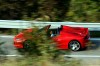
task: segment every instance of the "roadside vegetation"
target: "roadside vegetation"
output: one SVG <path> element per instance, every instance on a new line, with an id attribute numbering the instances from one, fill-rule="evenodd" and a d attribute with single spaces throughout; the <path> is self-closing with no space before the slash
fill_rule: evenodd
<path id="1" fill-rule="evenodd" d="M 0 3 L 1 4 L 0 7 L 0 19 L 3 20 L 31 20 L 46 21 L 52 21 L 50 22 L 57 21 L 55 22 L 63 21 L 67 21 L 82 22 L 100 22 L 100 9 L 99 4 L 100 6 L 100 0 L 47 0 L 49 1 L 45 0 L 1 0 Z"/>
<path id="2" fill-rule="evenodd" d="M 90 31 L 90 37 L 95 38 L 100 38 L 100 31 Z"/>
<path id="3" fill-rule="evenodd" d="M 0 28 L 0 34 L 9 35 L 15 35 L 19 33 L 20 29 L 11 28 L 13 29 L 9 28 Z"/>
<path id="4" fill-rule="evenodd" d="M 7 60 L 1 63 L 0 64 L 2 66 L 81 66 L 81 65 L 79 60 L 72 58 L 74 59 L 66 60 L 61 59 L 63 60 L 59 59 L 61 60 L 58 59 L 58 61 L 53 61 L 45 59 L 42 58 L 44 57 L 38 57 L 36 60 L 36 57 L 30 56 L 32 57 L 29 57 L 25 58 L 27 57 L 21 58 L 11 58 L 5 59 Z"/>

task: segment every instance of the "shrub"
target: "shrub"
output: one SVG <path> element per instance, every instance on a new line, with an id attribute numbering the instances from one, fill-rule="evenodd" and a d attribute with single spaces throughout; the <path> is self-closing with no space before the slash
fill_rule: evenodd
<path id="1" fill-rule="evenodd" d="M 48 28 L 46 27 L 45 27 L 41 29 L 35 28 L 32 29 L 32 32 L 26 31 L 28 30 L 24 31 L 23 30 L 24 36 L 26 40 L 23 44 L 24 44 L 24 49 L 23 49 L 26 54 L 29 55 L 42 56 L 55 57 L 53 56 L 57 55 L 58 52 L 56 51 L 58 51 L 55 47 L 55 43 L 50 39 L 52 38 L 50 38 L 48 33 L 50 32 L 45 30 Z M 29 45 L 27 47 L 25 44 L 25 43 Z"/>
<path id="2" fill-rule="evenodd" d="M 67 60 L 66 58 L 65 60 L 63 55 L 61 55 L 64 53 L 66 53 L 64 52 L 62 52 L 62 54 L 61 53 L 61 50 L 60 52 L 57 48 L 56 50 L 55 44 L 56 45 L 51 39 L 49 36 L 49 31 L 44 30 L 48 27 L 46 27 L 42 29 L 34 28 L 33 27 L 32 32 L 24 31 L 23 30 L 24 36 L 27 40 L 26 40 L 28 44 L 28 48 L 27 46 L 23 49 L 25 54 L 25 58 L 23 62 L 25 62 L 23 66 L 25 65 L 28 66 L 28 65 L 33 66 L 31 65 L 38 66 L 67 66 L 68 65 L 69 66 L 70 64 L 74 66 L 78 66 L 79 62 L 78 64 L 79 60 L 78 62 L 72 61 L 72 62 Z M 70 52 L 66 52 L 67 54 L 68 53 Z M 26 59 L 27 56 L 27 61 Z M 74 64 L 72 63 L 75 62 Z M 22 62 L 21 60 L 20 62 Z"/>

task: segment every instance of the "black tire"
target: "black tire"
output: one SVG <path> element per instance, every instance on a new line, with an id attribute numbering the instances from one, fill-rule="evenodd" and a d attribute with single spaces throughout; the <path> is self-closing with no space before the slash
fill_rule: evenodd
<path id="1" fill-rule="evenodd" d="M 19 53 L 20 52 L 21 54 L 25 54 L 23 53 L 27 52 L 30 47 L 30 42 L 31 41 L 27 40 L 23 42 L 23 48 L 19 49 L 17 49 Z"/>
<path id="2" fill-rule="evenodd" d="M 31 48 L 31 41 L 30 40 L 26 40 L 23 44 L 24 49 L 27 50 L 30 48 Z"/>
<path id="3" fill-rule="evenodd" d="M 73 51 L 78 51 L 82 48 L 81 47 L 80 43 L 76 40 L 73 40 L 69 42 L 69 49 Z"/>

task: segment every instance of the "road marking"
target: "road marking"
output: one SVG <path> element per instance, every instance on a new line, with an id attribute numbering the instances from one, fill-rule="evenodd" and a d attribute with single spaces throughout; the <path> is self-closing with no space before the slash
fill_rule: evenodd
<path id="1" fill-rule="evenodd" d="M 100 55 L 62 55 L 65 57 L 84 57 L 82 58 L 87 57 L 90 58 L 88 57 L 96 58 L 100 58 Z M 13 57 L 23 57 L 23 55 L 0 55 L 0 56 Z"/>
<path id="2" fill-rule="evenodd" d="M 100 55 L 64 55 L 64 57 L 91 57 L 96 58 L 100 58 Z"/>

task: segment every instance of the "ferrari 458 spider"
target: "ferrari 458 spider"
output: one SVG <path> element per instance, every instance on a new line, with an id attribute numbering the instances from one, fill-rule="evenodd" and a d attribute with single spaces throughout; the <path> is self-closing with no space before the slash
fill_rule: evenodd
<path id="1" fill-rule="evenodd" d="M 52 39 L 53 40 L 56 42 L 56 47 L 59 49 L 71 49 L 73 51 L 77 51 L 86 47 L 86 45 L 89 40 L 89 33 L 88 28 L 80 27 L 73 27 L 61 25 L 61 26 L 55 29 L 50 29 L 50 25 L 46 26 L 48 31 L 49 29 L 50 31 L 50 36 Z M 24 44 L 26 40 L 23 36 L 23 34 L 21 31 L 19 34 L 14 37 L 14 46 L 17 48 L 24 48 Z M 28 29 L 27 31 L 31 32 L 32 30 L 33 29 Z"/>

